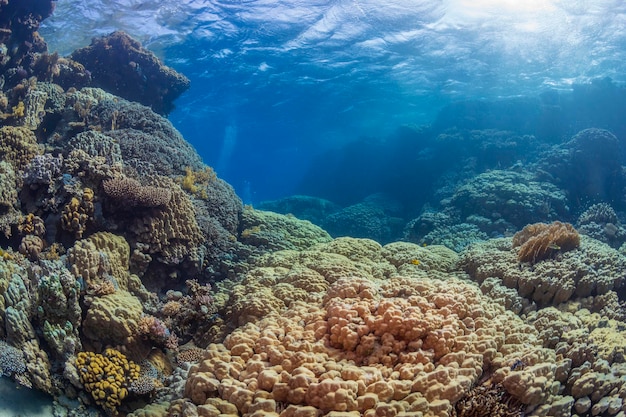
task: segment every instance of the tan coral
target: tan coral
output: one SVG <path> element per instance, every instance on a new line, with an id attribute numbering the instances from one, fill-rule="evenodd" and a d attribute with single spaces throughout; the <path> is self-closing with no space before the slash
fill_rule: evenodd
<path id="1" fill-rule="evenodd" d="M 21 217 L 20 222 L 18 225 L 18 231 L 23 235 L 34 235 L 39 237 L 43 237 L 45 233 L 45 225 L 43 219 L 37 216 L 32 213 L 28 213 L 27 215 Z"/>
<path id="2" fill-rule="evenodd" d="M 12 165 L 13 169 L 17 172 L 22 172 L 28 165 L 28 164 L 35 155 L 42 154 L 42 149 L 38 144 L 34 133 L 26 127 L 3 126 L 0 130 L 0 157 Z"/>
<path id="3" fill-rule="evenodd" d="M 19 209 L 20 203 L 18 196 L 18 191 L 21 181 L 21 176 L 17 175 L 14 168 L 9 162 L 2 160 L 0 163 L 0 209 L 0 231 L 4 233 L 5 237 L 11 237 L 13 226 L 19 223 L 21 216 Z"/>
<path id="4" fill-rule="evenodd" d="M 24 255 L 31 260 L 36 260 L 44 248 L 45 243 L 40 237 L 33 235 L 27 235 L 22 238 L 19 247 L 19 251 Z"/>
<path id="5" fill-rule="evenodd" d="M 556 221 L 550 224 L 538 223 L 525 226 L 522 230 L 514 235 L 512 243 L 514 248 L 518 247 L 518 258 L 520 262 L 526 262 L 535 263 L 549 257 L 558 252 L 564 252 L 574 249 L 580 245 L 580 237 L 578 233 L 571 224 Z"/>
<path id="6" fill-rule="evenodd" d="M 157 207 L 167 205 L 171 198 L 171 191 L 167 188 L 142 185 L 140 182 L 132 178 L 120 176 L 102 181 L 103 190 L 107 196 L 116 201 L 115 204 L 120 205 L 120 209 L 128 209 L 134 207 Z"/>
<path id="7" fill-rule="evenodd" d="M 86 285 L 99 285 L 109 277 L 115 279 L 115 285 L 123 290 L 128 290 L 130 247 L 123 237 L 107 232 L 98 232 L 86 238 L 76 242 L 73 247 L 68 250 L 68 260 L 71 266 L 71 272 L 77 277 L 82 277 L 85 281 Z"/>
<path id="8" fill-rule="evenodd" d="M 134 215 L 128 230 L 133 233 L 136 241 L 145 247 L 149 254 L 159 254 L 165 262 L 177 264 L 187 257 L 194 259 L 197 255 L 196 249 L 204 239 L 200 232 L 195 216 L 195 212 L 189 197 L 171 178 L 157 176 L 152 178 L 150 186 L 169 190 L 171 194 L 168 204 L 164 207 L 147 211 Z"/>
<path id="9" fill-rule="evenodd" d="M 127 344 L 139 335 L 139 322 L 142 316 L 143 308 L 139 299 L 126 291 L 121 290 L 114 293 L 98 297 L 93 298 L 89 307 L 82 325 L 85 336 L 92 340 L 101 342 L 107 344 Z"/>
<path id="10" fill-rule="evenodd" d="M 506 287 L 516 289 L 520 296 L 540 306 L 557 305 L 578 297 L 587 297 L 593 294 L 602 295 L 607 294 L 623 285 L 625 278 L 623 272 L 626 268 L 626 258 L 616 250 L 603 243 L 585 236 L 580 236 L 580 245 L 577 249 L 564 252 L 554 259 L 546 259 L 533 265 L 525 264 L 519 265 L 516 250 L 511 248 L 511 239 L 498 239 L 473 245 L 463 253 L 459 266 L 469 274 L 473 280 L 482 283 L 486 280 L 495 278 Z M 596 296 L 591 304 L 600 308 L 607 307 L 607 304 L 599 304 Z"/>
<path id="11" fill-rule="evenodd" d="M 483 297 L 475 286 L 456 280 L 443 281 L 428 279 L 392 278 L 381 285 L 367 279 L 346 277 L 336 280 L 329 288 L 323 303 L 294 301 L 278 314 L 272 313 L 254 323 L 250 322 L 229 335 L 222 345 L 211 345 L 201 363 L 192 367 L 186 386 L 186 395 L 200 406 L 215 395 L 235 405 L 240 413 L 249 413 L 256 404 L 266 412 L 277 413 L 278 404 L 288 407 L 307 407 L 316 413 L 327 415 L 346 413 L 374 416 L 386 409 L 406 413 L 428 413 L 435 416 L 444 416 L 451 412 L 452 404 L 464 396 L 481 375 L 483 366 L 494 359 L 506 340 L 498 334 L 511 334 L 517 327 L 530 331 L 519 319 Z M 532 338 L 519 337 L 510 341 L 511 347 L 532 342 Z M 258 396 L 272 401 L 257 401 Z"/>
<path id="12" fill-rule="evenodd" d="M 383 249 L 383 256 L 401 272 L 405 273 L 416 267 L 423 270 L 430 271 L 441 271 L 448 272 L 452 270 L 458 261 L 458 255 L 453 251 L 445 246 L 433 245 L 425 247 L 408 242 L 396 242 L 385 245 Z"/>
<path id="13" fill-rule="evenodd" d="M 71 198 L 70 202 L 65 205 L 61 214 L 61 224 L 63 229 L 74 233 L 76 238 L 81 238 L 85 232 L 88 222 L 93 219 L 94 209 L 94 192 L 89 188 L 85 188 L 83 191 L 81 196 Z"/>

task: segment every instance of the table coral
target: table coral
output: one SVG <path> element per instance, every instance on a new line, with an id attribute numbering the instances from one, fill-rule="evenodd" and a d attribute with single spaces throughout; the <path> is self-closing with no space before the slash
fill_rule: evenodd
<path id="1" fill-rule="evenodd" d="M 87 392 L 89 392 L 96 403 L 104 408 L 108 413 L 115 413 L 117 408 L 128 395 L 128 388 L 133 382 L 139 378 L 140 372 L 140 367 L 133 362 L 127 359 L 125 355 L 114 349 L 109 348 L 105 350 L 104 354 L 100 354 L 92 352 L 79 352 L 76 358 L 76 366 L 79 370 L 80 380 Z"/>

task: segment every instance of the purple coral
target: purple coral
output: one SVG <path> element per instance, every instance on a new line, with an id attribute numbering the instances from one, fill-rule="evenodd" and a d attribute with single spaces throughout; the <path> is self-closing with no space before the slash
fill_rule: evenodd
<path id="1" fill-rule="evenodd" d="M 41 155 L 35 155 L 26 168 L 24 175 L 24 182 L 29 185 L 42 184 L 49 185 L 59 176 L 61 171 L 63 160 L 62 156 L 56 157 L 50 154 L 45 154 Z"/>

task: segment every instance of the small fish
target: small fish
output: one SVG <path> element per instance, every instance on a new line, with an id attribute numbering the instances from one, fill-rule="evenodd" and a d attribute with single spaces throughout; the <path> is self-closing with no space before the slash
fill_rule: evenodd
<path id="1" fill-rule="evenodd" d="M 555 243 L 550 243 L 548 246 L 548 248 L 555 250 L 560 250 L 561 248 L 560 246 Z"/>
<path id="2" fill-rule="evenodd" d="M 422 243 L 422 247 L 427 247 L 427 243 Z"/>
<path id="3" fill-rule="evenodd" d="M 417 259 L 413 259 L 409 261 L 411 262 L 410 263 L 414 265 L 420 265 L 421 262 Z"/>

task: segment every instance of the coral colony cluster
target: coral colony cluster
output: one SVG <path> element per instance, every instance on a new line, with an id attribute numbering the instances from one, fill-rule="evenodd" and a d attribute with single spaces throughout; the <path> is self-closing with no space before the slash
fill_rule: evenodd
<path id="1" fill-rule="evenodd" d="M 0 1 L 0 336 L 0 373 L 27 387 L 48 393 L 56 399 L 56 415 L 167 416 L 531 416 L 625 416 L 626 404 L 626 320 L 622 299 L 626 269 L 626 256 L 597 237 L 619 233 L 616 215 L 607 203 L 594 206 L 580 218 L 579 231 L 568 223 L 551 222 L 564 206 L 564 193 L 527 179 L 516 189 L 521 172 L 495 171 L 480 175 L 456 192 L 447 204 L 494 213 L 496 209 L 520 231 L 513 236 L 482 241 L 457 252 L 445 246 L 397 242 L 382 245 L 366 238 L 335 238 L 308 221 L 243 206 L 231 187 L 215 175 L 163 116 L 188 82 L 123 33 L 116 32 L 65 58 L 49 53 L 36 29 L 53 10 L 50 0 L 6 0 Z M 567 158 L 580 158 L 574 154 L 555 160 L 552 170 L 566 170 Z M 590 131 L 575 140 L 608 133 Z M 446 220 L 431 216 L 431 224 Z"/>

